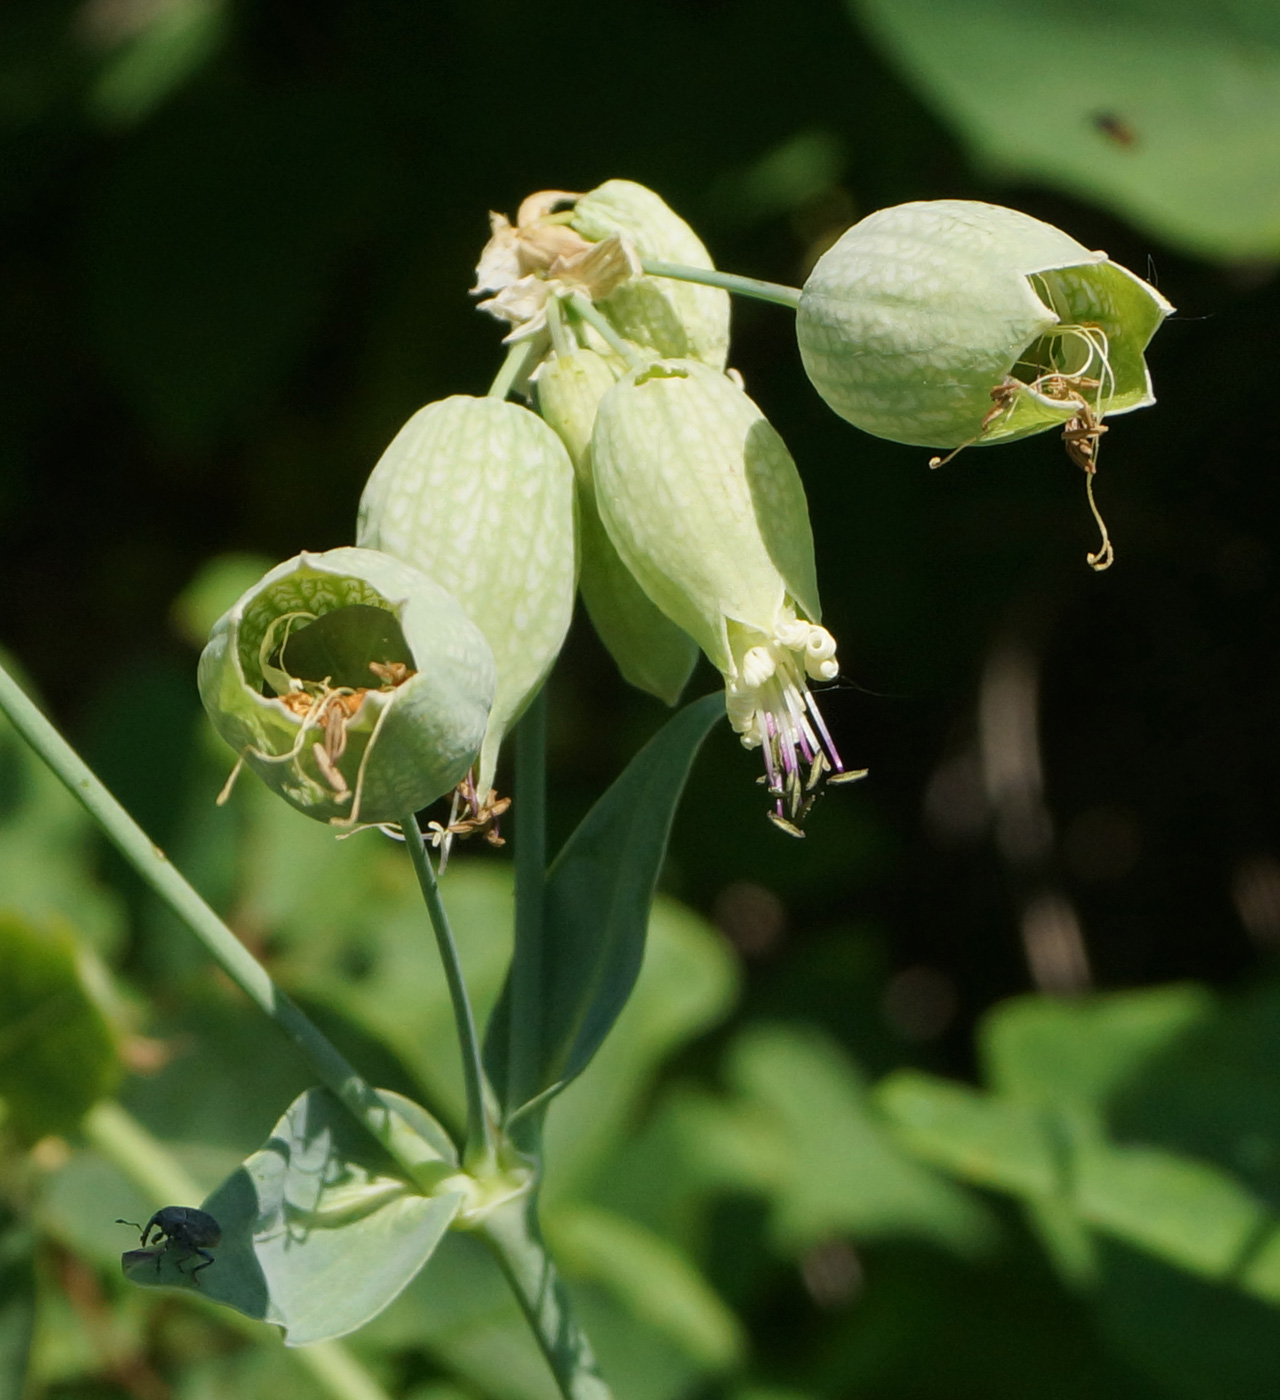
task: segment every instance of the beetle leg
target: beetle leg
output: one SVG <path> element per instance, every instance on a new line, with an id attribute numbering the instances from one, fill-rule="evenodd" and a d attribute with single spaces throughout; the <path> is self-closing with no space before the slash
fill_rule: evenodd
<path id="1" fill-rule="evenodd" d="M 214 1257 L 208 1251 L 194 1246 L 191 1251 L 184 1256 L 182 1260 L 177 1261 L 176 1267 L 180 1273 L 184 1271 L 197 1287 L 201 1286 L 197 1277 L 198 1273 L 215 1262 Z M 181 1265 L 184 1260 L 189 1260 L 197 1255 L 201 1256 L 204 1261 L 193 1268 L 183 1271 Z"/>

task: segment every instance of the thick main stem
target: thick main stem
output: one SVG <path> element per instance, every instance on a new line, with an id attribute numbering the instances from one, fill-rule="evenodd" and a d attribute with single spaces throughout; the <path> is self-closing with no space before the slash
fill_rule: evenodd
<path id="1" fill-rule="evenodd" d="M 515 784 L 514 795 L 516 916 L 510 991 L 510 1008 L 505 1107 L 508 1116 L 525 1103 L 540 1087 L 537 1082 L 542 1056 L 544 896 L 546 863 L 546 697 L 542 689 L 522 717 L 516 731 Z"/>
<path id="2" fill-rule="evenodd" d="M 481 1053 L 475 1021 L 450 923 L 440 893 L 434 870 L 415 816 L 409 813 L 400 823 L 433 928 L 452 1004 L 462 1061 L 467 1107 L 467 1132 L 464 1164 L 474 1168 L 494 1161 L 495 1149 L 492 1126 L 485 1107 Z"/>
<path id="3" fill-rule="evenodd" d="M 730 273 L 651 259 L 643 259 L 642 264 L 645 274 L 709 286 L 748 297 L 784 306 L 794 310 L 799 306 L 801 289 Z"/>
<path id="4" fill-rule="evenodd" d="M 448 1170 L 431 1147 L 382 1101 L 375 1091 L 282 990 L 275 985 L 267 972 L 140 828 L 4 668 L 0 666 L 0 711 L 96 820 L 110 840 L 151 889 L 188 925 L 222 969 L 298 1046 L 321 1080 L 424 1190 L 431 1191 Z"/>
<path id="5" fill-rule="evenodd" d="M 600 1375 L 590 1344 L 574 1318 L 563 1284 L 541 1238 L 537 1220 L 536 1194 L 531 1193 L 503 1205 L 488 1215 L 478 1232 L 495 1256 L 530 1325 L 565 1400 L 611 1400 L 611 1390 Z"/>

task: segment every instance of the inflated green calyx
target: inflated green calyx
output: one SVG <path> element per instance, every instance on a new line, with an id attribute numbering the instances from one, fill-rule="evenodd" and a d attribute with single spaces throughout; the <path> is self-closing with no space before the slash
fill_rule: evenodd
<path id="1" fill-rule="evenodd" d="M 901 205 L 872 214 L 847 231 L 820 259 L 804 287 L 797 314 L 797 336 L 805 369 L 820 394 L 838 414 L 871 434 L 909 444 L 952 449 L 1019 438 L 1078 420 L 1084 426 L 1155 401 L 1142 352 L 1171 307 L 1157 291 L 1100 252 L 1090 251 L 1059 230 L 1017 211 L 972 201 L 942 200 Z"/>
<path id="2" fill-rule="evenodd" d="M 534 413 L 514 403 L 460 395 L 425 406 L 410 418 L 376 464 L 360 501 L 357 542 L 412 564 L 449 590 L 488 641 L 497 667 L 497 685 L 476 783 L 482 801 L 490 788 L 502 739 L 541 686 L 559 652 L 571 618 L 575 591 L 574 468 L 557 434 Z"/>
<path id="3" fill-rule="evenodd" d="M 596 631 L 628 682 L 672 705 L 679 699 L 698 656 L 697 644 L 653 603 L 619 556 L 600 519 L 591 464 L 590 441 L 599 402 L 616 381 L 616 365 L 590 349 L 582 349 L 567 355 L 553 355 L 541 368 L 536 382 L 540 412 L 564 442 L 576 469 L 580 560 L 579 585 L 585 607 Z"/>
<path id="4" fill-rule="evenodd" d="M 417 570 L 372 550 L 344 548 L 321 554 L 303 554 L 271 570 L 216 623 L 199 663 L 200 695 L 216 731 L 269 786 L 305 814 L 341 826 L 395 822 L 455 788 L 477 759 L 496 685 L 493 658 L 485 639 L 448 592 Z"/>
<path id="5" fill-rule="evenodd" d="M 626 280 L 599 305 L 623 337 L 657 355 L 694 358 L 722 370 L 728 354 L 730 302 L 728 294 L 715 288 L 647 276 Z M 631 180 L 613 179 L 578 199 L 573 211 L 572 228 L 592 243 L 619 236 L 628 242 L 640 259 L 655 259 L 709 270 L 715 265 L 696 233 L 655 192 Z"/>
<path id="6" fill-rule="evenodd" d="M 849 779 L 808 685 L 809 680 L 831 681 L 838 673 L 835 639 L 820 623 L 812 539 L 804 491 L 790 453 L 757 406 L 730 378 L 697 361 L 670 359 L 630 372 L 603 396 L 597 413 L 591 451 L 600 516 L 622 561 L 661 610 L 697 641 L 725 678 L 727 716 L 746 747 L 762 748 L 773 822 L 794 835 L 826 774 L 836 781 Z"/>

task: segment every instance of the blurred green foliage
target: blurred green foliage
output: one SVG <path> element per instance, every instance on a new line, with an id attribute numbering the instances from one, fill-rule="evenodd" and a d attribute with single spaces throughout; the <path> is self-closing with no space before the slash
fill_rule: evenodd
<path id="1" fill-rule="evenodd" d="M 799 844 L 761 821 L 750 762 L 723 731 L 709 739 L 681 811 L 637 991 L 610 1039 L 549 1116 L 546 1227 L 619 1398 L 1149 1400 L 1269 1394 L 1277 1377 L 1275 1228 L 1280 1138 L 1275 1036 L 1280 912 L 1277 421 L 1270 402 L 1277 348 L 1275 58 L 1280 6 L 1096 6 L 659 0 L 617 35 L 585 0 L 544 12 L 508 0 L 376 5 L 13 0 L 0 13 L 0 524 L 8 578 L 3 638 L 124 803 L 370 1077 L 457 1124 L 462 1106 L 443 988 L 423 956 L 424 925 L 403 854 L 373 834 L 336 844 L 246 782 L 227 809 L 211 805 L 227 767 L 196 712 L 193 645 L 246 564 L 349 542 L 363 479 L 402 421 L 426 400 L 486 386 L 498 362 L 497 338 L 465 298 L 490 207 L 511 212 L 526 192 L 630 176 L 658 189 L 733 270 L 795 283 L 831 238 L 864 212 L 905 199 L 964 196 L 1017 205 L 1153 277 L 1181 311 L 1151 347 L 1158 407 L 1113 424 L 1097 482 L 1119 563 L 1098 579 L 1080 561 L 1093 539 L 1080 483 L 1047 439 L 971 454 L 931 475 L 924 454 L 863 438 L 828 414 L 803 381 L 787 317 L 773 308 L 735 307 L 735 363 L 797 457 L 811 497 L 825 610 L 852 681 L 823 700 L 844 754 L 872 777 L 825 802 Z M 0 745 L 0 957 L 36 970 L 0 981 L 0 1394 L 46 1397 L 328 1395 L 339 1365 L 187 1297 L 128 1288 L 118 1270 L 132 1220 L 169 1201 L 88 1105 L 127 1070 L 117 1101 L 202 1194 L 236 1169 L 309 1082 L 304 1067 L 103 849 L 72 801 L 4 729 Z M 451 1234 L 430 1267 L 346 1346 L 393 1396 L 544 1400 L 550 1381 L 487 1255 Z M 553 829 L 562 838 L 661 721 L 661 707 L 624 689 L 586 628 L 579 628 L 552 683 Z M 995 663 L 1013 647 L 1030 668 L 1041 854 L 1028 865 L 992 774 L 993 743 L 1027 717 L 991 714 Z M 509 933 L 507 867 L 490 857 L 460 859 L 445 885 L 482 1011 L 498 997 Z M 1029 938 L 1047 889 L 1078 933 L 1077 1001 L 1050 998 Z M 45 1088 L 70 1059 L 62 1035 L 79 1037 L 72 1093 Z"/>

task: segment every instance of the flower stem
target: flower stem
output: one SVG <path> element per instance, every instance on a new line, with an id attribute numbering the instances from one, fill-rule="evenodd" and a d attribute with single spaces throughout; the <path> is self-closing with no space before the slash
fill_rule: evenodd
<path id="1" fill-rule="evenodd" d="M 390 1111 L 374 1090 L 271 978 L 267 972 L 147 836 L 9 674 L 0 665 L 0 711 L 85 808 L 140 877 L 191 929 L 223 970 L 298 1046 L 324 1085 L 329 1088 L 418 1185 L 429 1192 L 449 1170 L 432 1148 L 397 1114 Z"/>
<path id="2" fill-rule="evenodd" d="M 631 344 L 624 339 L 584 292 L 575 290 L 567 299 L 574 312 L 600 335 L 614 352 L 624 359 L 629 368 L 635 369 L 645 363 L 645 357 Z"/>
<path id="3" fill-rule="evenodd" d="M 467 1132 L 463 1164 L 473 1168 L 496 1159 L 492 1126 L 485 1107 L 481 1053 L 474 1017 L 450 924 L 440 893 L 434 870 L 415 816 L 409 813 L 400 823 L 433 928 L 452 1003 L 462 1062 L 467 1106 Z"/>
<path id="4" fill-rule="evenodd" d="M 173 1155 L 115 1100 L 102 1100 L 89 1110 L 81 1124 L 86 1139 L 105 1158 L 116 1166 L 157 1208 L 173 1202 L 198 1202 L 205 1194 Z M 286 1350 L 286 1355 L 311 1374 L 318 1387 L 333 1400 L 391 1400 L 386 1391 L 342 1343 L 332 1340 Z M 188 1295 L 190 1302 L 216 1312 L 220 1322 L 254 1340 L 278 1349 L 278 1332 L 231 1310 L 222 1308 L 211 1301 Z"/>
<path id="5" fill-rule="evenodd" d="M 505 359 L 487 393 L 486 397 L 505 400 L 525 370 L 539 348 L 537 337 L 512 344 L 508 349 Z"/>
<path id="6" fill-rule="evenodd" d="M 802 294 L 800 289 L 712 269 L 707 269 L 645 258 L 642 263 L 645 274 L 710 286 L 755 299 L 774 303 L 795 310 Z"/>
<path id="7" fill-rule="evenodd" d="M 521 1107 L 541 1086 L 536 1083 L 542 1053 L 544 894 L 546 863 L 546 696 L 543 688 L 523 715 L 516 730 L 515 783 L 515 879 L 516 899 L 515 938 L 511 976 L 510 1022 L 505 1108 L 508 1115 Z"/>
<path id="8" fill-rule="evenodd" d="M 559 358 L 565 358 L 576 349 L 576 342 L 565 326 L 563 313 L 559 296 L 550 296 L 546 301 L 547 327 L 555 355 Z"/>
<path id="9" fill-rule="evenodd" d="M 562 1282 L 542 1240 L 538 1226 L 535 1195 L 531 1193 L 504 1204 L 488 1214 L 478 1232 L 493 1253 L 521 1307 L 554 1376 L 564 1400 L 611 1400 L 611 1391 L 600 1375 L 589 1341 L 578 1325 Z"/>

